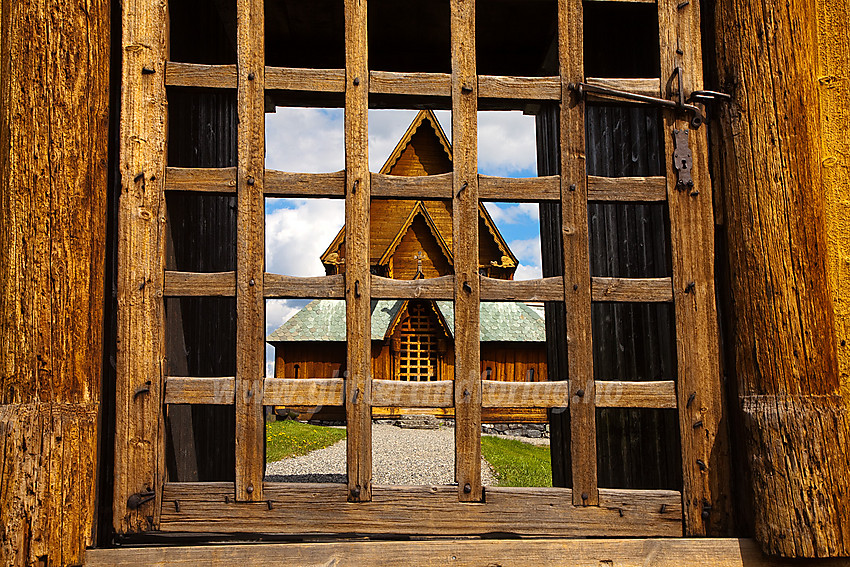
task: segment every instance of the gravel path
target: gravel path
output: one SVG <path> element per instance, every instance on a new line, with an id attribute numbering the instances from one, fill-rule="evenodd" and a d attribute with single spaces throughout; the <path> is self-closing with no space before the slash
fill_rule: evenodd
<path id="1" fill-rule="evenodd" d="M 409 429 L 387 424 L 375 423 L 372 428 L 373 458 L 373 484 L 396 485 L 447 485 L 454 483 L 454 431 L 452 427 L 442 426 L 437 429 Z M 329 447 L 312 452 L 306 455 L 269 463 L 266 468 L 266 480 L 273 482 L 327 482 L 342 483 L 346 482 L 345 470 L 346 442 L 342 440 Z M 488 464 L 482 458 L 482 480 L 485 485 L 495 485 L 496 481 Z"/>

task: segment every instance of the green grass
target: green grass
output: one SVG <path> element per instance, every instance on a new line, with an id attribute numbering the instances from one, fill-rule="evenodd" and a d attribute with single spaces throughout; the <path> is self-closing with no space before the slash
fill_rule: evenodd
<path id="1" fill-rule="evenodd" d="M 481 439 L 481 445 L 483 457 L 493 467 L 499 486 L 534 487 L 552 487 L 552 481 L 550 455 L 550 447 L 537 446 L 519 441 L 484 435 Z"/>
<path id="2" fill-rule="evenodd" d="M 299 456 L 329 446 L 346 437 L 346 432 L 344 428 L 340 428 L 311 425 L 291 420 L 270 422 L 266 424 L 266 462 L 272 462 L 295 456 Z"/>

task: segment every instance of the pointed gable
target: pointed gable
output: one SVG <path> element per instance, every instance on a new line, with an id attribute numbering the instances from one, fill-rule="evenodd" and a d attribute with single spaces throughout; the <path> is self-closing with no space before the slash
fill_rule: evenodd
<path id="1" fill-rule="evenodd" d="M 451 146 L 442 128 L 432 110 L 423 110 L 418 113 L 382 167 L 379 173 L 403 176 L 418 176 L 448 173 L 452 171 L 452 155 Z"/>

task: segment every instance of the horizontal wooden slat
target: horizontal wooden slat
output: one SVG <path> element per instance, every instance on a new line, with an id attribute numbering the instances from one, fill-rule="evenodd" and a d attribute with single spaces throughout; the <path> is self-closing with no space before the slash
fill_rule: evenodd
<path id="1" fill-rule="evenodd" d="M 451 93 L 451 74 L 414 72 L 397 72 L 371 71 L 369 89 L 372 94 L 395 94 L 425 96 L 438 96 L 449 97 Z"/>
<path id="2" fill-rule="evenodd" d="M 595 385 L 597 407 L 665 408 L 677 408 L 677 401 L 674 381 L 629 382 L 619 381 L 608 381 L 596 380 Z"/>
<path id="3" fill-rule="evenodd" d="M 503 280 L 481 276 L 481 301 L 564 301 L 563 277 L 553 277 L 529 280 Z"/>
<path id="4" fill-rule="evenodd" d="M 235 377 L 166 377 L 165 404 L 209 404 L 226 405 L 234 403 L 235 389 Z"/>
<path id="5" fill-rule="evenodd" d="M 329 276 L 304 277 L 289 276 L 268 273 L 264 274 L 264 296 L 269 299 L 276 298 L 334 299 L 342 299 L 344 295 L 344 276 L 341 274 Z"/>
<path id="6" fill-rule="evenodd" d="M 592 281 L 592 300 L 599 302 L 669 302 L 673 301 L 672 278 L 640 278 L 636 279 L 622 278 L 594 277 Z"/>
<path id="7" fill-rule="evenodd" d="M 680 537 L 682 532 L 681 493 L 673 491 L 599 489 L 599 506 L 575 507 L 571 505 L 571 490 L 560 488 L 515 488 L 487 487 L 485 503 L 464 503 L 457 500 L 457 486 L 414 486 L 408 487 L 374 486 L 371 502 L 347 502 L 348 493 L 346 484 L 300 484 L 264 483 L 264 502 L 233 502 L 233 483 L 167 483 L 164 489 L 160 530 L 168 532 L 315 534 L 480 535 L 498 532 L 527 535 L 573 537 L 604 534 L 611 537 Z"/>
<path id="8" fill-rule="evenodd" d="M 442 408 L 453 407 L 454 403 L 453 393 L 454 382 L 450 380 L 427 382 L 410 382 L 404 381 L 372 379 L 372 407 L 427 408 Z"/>
<path id="9" fill-rule="evenodd" d="M 344 197 L 345 171 L 326 173 L 293 173 L 267 169 L 265 173 L 264 186 L 265 195 L 276 197 L 297 197 L 301 198 L 318 197 Z"/>
<path id="10" fill-rule="evenodd" d="M 588 201 L 642 202 L 651 202 L 666 201 L 667 196 L 666 177 L 618 177 L 614 178 L 593 176 L 588 176 Z"/>
<path id="11" fill-rule="evenodd" d="M 560 176 L 550 176 L 527 178 L 508 178 L 479 175 L 479 199 L 487 201 L 510 201 L 514 202 L 545 201 L 560 200 Z"/>
<path id="12" fill-rule="evenodd" d="M 416 280 L 397 280 L 371 275 L 371 296 L 376 299 L 427 299 L 452 300 L 454 292 L 454 276 L 452 275 Z"/>
<path id="13" fill-rule="evenodd" d="M 846 567 L 846 559 L 795 559 L 792 563 L 764 555 L 755 541 L 750 539 L 704 538 L 636 539 L 502 539 L 490 537 L 486 539 L 446 539 L 411 541 L 338 541 L 323 543 L 261 543 L 215 545 L 88 549 L 85 554 L 85 567 L 154 567 L 183 566 L 230 567 L 234 565 L 268 566 L 285 565 L 351 567 L 395 567 L 399 565 L 450 565 L 454 567 L 479 567 L 483 565 L 498 565 L 502 567 L 562 567 L 566 564 L 591 566 L 643 567 L 681 567 L 686 564 L 710 567 L 776 567 L 780 565 L 799 567 Z"/>
<path id="14" fill-rule="evenodd" d="M 345 71 L 341 69 L 284 68 L 266 66 L 265 71 L 265 90 L 285 90 L 319 92 L 343 92 L 345 85 Z"/>
<path id="15" fill-rule="evenodd" d="M 561 84 L 560 77 L 529 77 L 478 75 L 479 98 L 519 99 L 528 100 L 561 100 Z"/>
<path id="16" fill-rule="evenodd" d="M 236 179 L 236 168 L 189 168 L 167 167 L 166 172 L 165 191 L 186 191 L 220 193 L 235 193 Z"/>
<path id="17" fill-rule="evenodd" d="M 423 176 L 402 176 L 371 173 L 371 193 L 373 198 L 391 198 L 422 199 L 429 200 L 444 199 L 448 200 L 452 198 L 452 173 Z"/>
<path id="18" fill-rule="evenodd" d="M 595 86 L 608 88 L 646 96 L 657 97 L 661 97 L 661 81 L 657 78 L 596 78 L 590 77 L 586 79 L 586 83 Z M 592 100 L 603 100 L 607 98 L 597 93 L 588 93 L 588 97 Z M 641 104 L 637 102 L 625 102 L 628 104 Z M 619 101 L 623 99 L 616 99 Z"/>
<path id="19" fill-rule="evenodd" d="M 335 379 L 320 379 L 316 378 L 290 379 L 267 378 L 264 382 L 264 388 L 263 405 L 311 406 L 344 406 L 344 382 L 343 378 Z"/>
<path id="20" fill-rule="evenodd" d="M 163 295 L 169 297 L 212 296 L 235 296 L 236 278 L 234 271 L 205 273 L 191 272 L 166 271 Z"/>
<path id="21" fill-rule="evenodd" d="M 491 408 L 504 407 L 531 407 L 538 408 L 569 407 L 569 381 L 529 382 L 507 382 L 488 380 L 482 380 L 483 407 Z"/>
<path id="22" fill-rule="evenodd" d="M 166 65 L 166 85 L 171 86 L 236 89 L 237 81 L 236 65 L 211 65 L 184 63 L 168 61 Z"/>

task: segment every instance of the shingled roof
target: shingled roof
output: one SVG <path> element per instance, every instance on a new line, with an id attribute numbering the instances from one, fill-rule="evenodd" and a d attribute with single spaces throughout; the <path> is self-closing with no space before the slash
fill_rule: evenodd
<path id="1" fill-rule="evenodd" d="M 480 341 L 485 342 L 544 342 L 546 337 L 543 313 L 521 302 L 482 302 L 480 309 Z M 322 342 L 345 341 L 345 300 L 314 300 L 295 314 L 280 327 L 269 335 L 266 340 L 270 343 L 296 341 L 300 342 L 315 341 Z M 384 340 L 390 326 L 404 304 L 405 300 L 376 300 L 372 302 L 371 340 Z M 454 334 L 454 314 L 452 301 L 436 301 L 435 303 L 447 325 L 450 335 Z"/>

